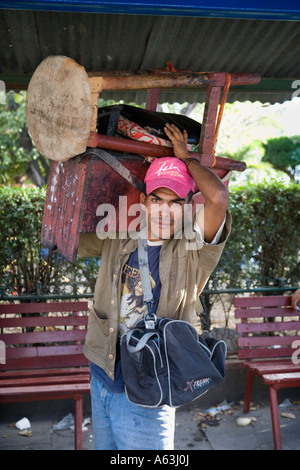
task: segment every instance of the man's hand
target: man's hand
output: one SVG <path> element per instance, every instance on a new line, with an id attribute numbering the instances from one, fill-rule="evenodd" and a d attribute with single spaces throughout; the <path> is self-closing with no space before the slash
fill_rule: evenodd
<path id="1" fill-rule="evenodd" d="M 164 130 L 167 136 L 171 141 L 173 145 L 173 148 L 174 154 L 178 159 L 183 160 L 184 160 L 191 157 L 190 156 L 187 150 L 187 147 L 188 135 L 186 130 L 183 131 L 183 133 L 173 124 L 166 124 Z"/>
<path id="2" fill-rule="evenodd" d="M 228 203 L 229 195 L 228 189 L 214 172 L 209 169 L 202 166 L 197 159 L 191 157 L 187 150 L 187 140 L 188 136 L 186 130 L 182 133 L 175 125 L 166 124 L 164 129 L 167 136 L 172 141 L 175 155 L 178 159 L 186 161 L 188 159 L 192 160 L 188 164 L 188 170 L 205 200 L 204 209 L 204 219 L 201 211 L 196 221 L 204 234 L 204 241 L 211 242 L 225 218 Z"/>

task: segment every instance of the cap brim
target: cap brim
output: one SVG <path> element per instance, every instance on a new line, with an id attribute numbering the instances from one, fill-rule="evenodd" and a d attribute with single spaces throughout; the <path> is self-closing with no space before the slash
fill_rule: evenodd
<path id="1" fill-rule="evenodd" d="M 175 192 L 179 197 L 179 198 L 183 199 L 187 196 L 189 192 L 194 190 L 189 186 L 183 185 L 182 183 L 180 184 L 174 184 L 174 179 L 164 178 L 159 178 L 159 181 L 156 181 L 146 182 L 146 193 L 149 194 L 159 188 L 161 188 L 165 187 Z"/>

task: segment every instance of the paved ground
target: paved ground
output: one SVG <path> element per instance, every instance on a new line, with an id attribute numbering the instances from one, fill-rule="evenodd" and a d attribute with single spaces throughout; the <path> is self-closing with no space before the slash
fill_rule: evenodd
<path id="1" fill-rule="evenodd" d="M 261 404 L 255 403 L 249 415 L 244 415 L 240 404 L 230 404 L 229 410 L 221 412 L 212 417 L 206 410 L 199 401 L 176 411 L 175 450 L 182 451 L 215 450 L 273 450 L 273 439 L 270 412 L 268 403 Z M 31 424 L 30 436 L 19 435 L 19 430 L 10 422 L 8 417 L 0 417 L 0 450 L 73 450 L 74 436 L 71 430 L 54 431 L 53 427 L 63 416 L 58 419 L 50 416 L 43 410 L 43 416 L 27 416 Z M 294 401 L 289 406 L 280 408 L 280 413 L 287 413 L 289 417 L 280 416 L 283 450 L 300 450 L 300 402 Z M 93 449 L 92 425 L 88 424 L 83 436 L 84 440 L 83 448 L 88 451 Z M 237 424 L 238 417 L 248 417 L 254 418 L 249 425 L 243 426 Z"/>

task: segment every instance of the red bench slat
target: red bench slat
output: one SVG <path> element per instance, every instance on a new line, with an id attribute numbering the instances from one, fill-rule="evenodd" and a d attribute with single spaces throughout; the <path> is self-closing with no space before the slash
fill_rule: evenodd
<path id="1" fill-rule="evenodd" d="M 236 308 L 247 307 L 266 307 L 291 306 L 291 296 L 252 296 L 250 297 L 235 297 L 234 304 Z"/>
<path id="2" fill-rule="evenodd" d="M 245 323 L 237 324 L 236 327 L 237 332 L 240 333 L 269 332 L 280 332 L 285 331 L 300 330 L 300 321 L 293 321 L 291 322 L 273 322 L 249 323 Z"/>
<path id="3" fill-rule="evenodd" d="M 0 382 L 1 388 L 15 386 L 23 386 L 26 393 L 26 387 L 37 385 L 45 385 L 49 384 L 50 385 L 66 383 L 89 383 L 90 377 L 88 373 L 86 374 L 77 374 L 65 376 L 60 376 L 36 377 L 32 377 L 9 379 L 1 379 Z"/>
<path id="4" fill-rule="evenodd" d="M 83 384 L 64 384 L 42 385 L 37 385 L 26 387 L 26 391 L 23 386 L 17 387 L 10 387 L 0 388 L 0 402 L 8 402 L 13 399 L 17 400 L 26 401 L 34 401 L 38 399 L 52 399 L 71 398 L 77 395 L 86 394 L 90 392 L 90 387 L 88 382 Z"/>
<path id="5" fill-rule="evenodd" d="M 76 302 L 40 302 L 25 303 L 15 304 L 0 304 L 0 314 L 13 314 L 17 313 L 21 314 L 32 313 L 44 313 L 73 312 L 82 312 L 88 310 L 88 303 L 85 301 L 80 301 Z"/>
<path id="6" fill-rule="evenodd" d="M 239 308 L 235 310 L 235 318 L 244 318 L 248 319 L 251 318 L 260 318 L 262 317 L 267 318 L 284 317 L 288 317 L 299 316 L 299 312 L 298 312 L 291 307 L 270 307 L 266 308 L 265 307 L 261 308 Z"/>
<path id="7" fill-rule="evenodd" d="M 83 341 L 87 332 L 88 316 L 81 313 L 88 311 L 88 302 L 69 302 L 4 304 L 0 305 L 0 339 L 5 345 L 5 364 L 0 364 L 0 403 L 70 398 L 74 400 L 75 414 L 75 449 L 82 448 L 82 395 L 90 393 L 90 381 L 89 362 L 83 354 Z"/>
<path id="8" fill-rule="evenodd" d="M 0 322 L 1 328 L 12 328 L 23 327 L 21 328 L 30 327 L 45 327 L 54 326 L 52 327 L 61 326 L 69 326 L 84 325 L 88 325 L 88 316 L 86 315 L 69 316 L 63 315 L 65 316 L 59 316 L 41 317 L 37 316 L 33 317 L 18 317 L 0 318 Z"/>
<path id="9" fill-rule="evenodd" d="M 87 330 L 85 329 L 73 329 L 75 330 L 63 331 L 50 331 L 40 332 L 16 333 L 4 334 L 0 335 L 0 340 L 4 341 L 7 346 L 12 344 L 16 345 L 23 344 L 46 343 L 52 342 L 59 343 L 57 342 L 81 341 L 85 338 Z"/>
<path id="10" fill-rule="evenodd" d="M 292 387 L 294 385 L 300 386 L 300 372 L 296 372 L 292 373 L 281 373 L 265 374 L 263 375 L 263 379 L 266 384 L 273 384 L 280 383 L 283 385 L 287 384 Z"/>
<path id="11" fill-rule="evenodd" d="M 234 298 L 235 309 L 235 317 L 240 319 L 241 323 L 236 325 L 236 330 L 240 336 L 237 340 L 239 358 L 244 360 L 243 364 L 247 369 L 247 377 L 244 404 L 244 412 L 249 413 L 254 374 L 261 376 L 264 382 L 269 388 L 270 404 L 274 444 L 275 449 L 281 449 L 281 437 L 277 393 L 280 388 L 296 387 L 300 386 L 300 364 L 293 363 L 292 359 L 295 348 L 285 346 L 293 346 L 294 341 L 298 346 L 300 337 L 299 332 L 300 328 L 299 313 L 291 308 L 291 296 L 262 296 Z M 296 317 L 298 321 L 282 321 L 282 319 Z M 281 321 L 276 321 L 276 317 L 280 317 Z M 265 321 L 271 318 L 275 321 Z"/>

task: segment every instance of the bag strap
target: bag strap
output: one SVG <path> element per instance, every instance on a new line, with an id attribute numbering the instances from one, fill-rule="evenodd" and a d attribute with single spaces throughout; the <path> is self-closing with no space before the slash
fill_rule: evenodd
<path id="1" fill-rule="evenodd" d="M 145 191 L 144 190 L 144 183 L 124 166 L 118 159 L 111 154 L 99 148 L 88 148 L 85 153 L 80 156 L 91 155 L 89 154 L 96 156 L 92 158 L 99 158 L 107 164 L 113 169 L 121 176 L 133 186 L 141 192 Z"/>
<path id="2" fill-rule="evenodd" d="M 141 280 L 143 292 L 143 300 L 147 307 L 147 313 L 144 319 L 146 329 L 154 329 L 157 321 L 156 316 L 152 311 L 153 301 L 154 301 L 151 287 L 149 271 L 148 256 L 148 252 L 147 239 L 145 235 L 145 231 L 141 231 L 139 235 L 138 242 L 138 257 L 140 273 Z"/>
<path id="3" fill-rule="evenodd" d="M 138 352 L 144 348 L 149 339 L 153 336 L 157 336 L 159 334 L 156 332 L 150 332 L 143 334 L 143 335 L 138 341 L 135 347 L 129 344 L 132 336 L 135 330 L 131 330 L 127 333 L 126 337 L 127 347 L 128 352 L 133 353 L 134 353 Z"/>

